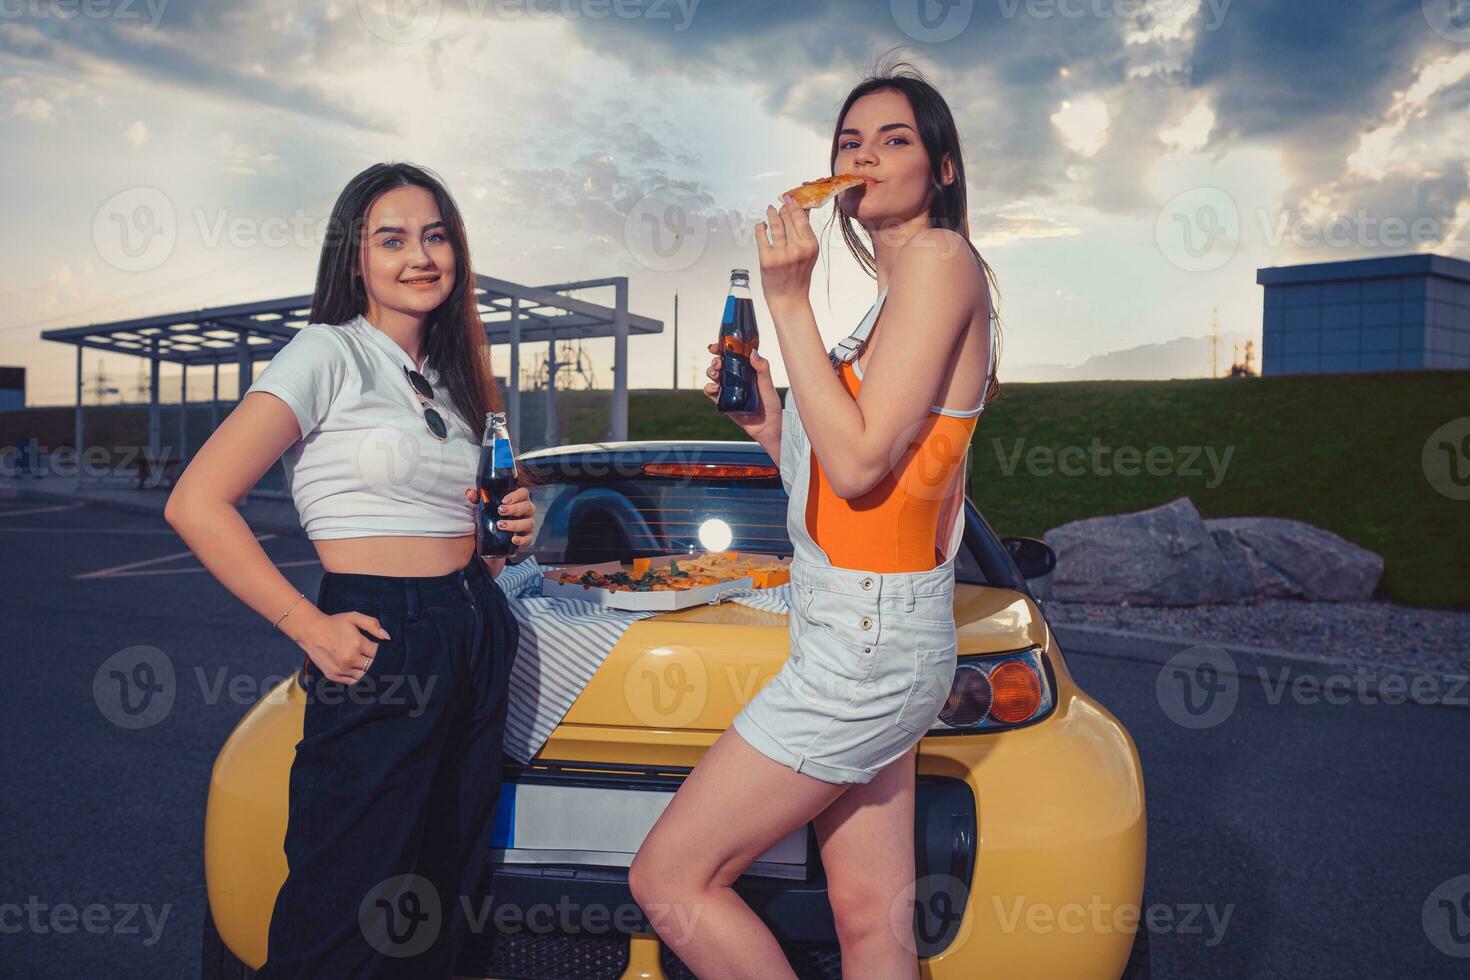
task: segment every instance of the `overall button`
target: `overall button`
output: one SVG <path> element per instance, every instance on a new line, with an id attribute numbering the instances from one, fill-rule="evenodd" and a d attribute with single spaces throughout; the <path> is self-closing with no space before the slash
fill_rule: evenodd
<path id="1" fill-rule="evenodd" d="M 860 628 L 865 631 L 872 628 L 873 622 L 870 617 L 864 616 L 859 621 Z"/>
<path id="2" fill-rule="evenodd" d="M 864 577 L 859 583 L 862 589 L 866 591 L 871 590 L 874 583 L 872 577 Z"/>

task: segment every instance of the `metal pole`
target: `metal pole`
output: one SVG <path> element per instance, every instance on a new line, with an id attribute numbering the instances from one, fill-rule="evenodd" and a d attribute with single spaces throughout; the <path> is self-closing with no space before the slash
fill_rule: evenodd
<path id="1" fill-rule="evenodd" d="M 242 330 L 237 335 L 237 345 L 238 371 L 236 404 L 242 399 L 248 388 L 253 382 L 253 364 L 248 343 L 248 332 Z"/>
<path id="2" fill-rule="evenodd" d="M 511 297 L 509 329 L 510 354 L 508 403 L 509 425 L 513 445 L 518 452 L 521 447 L 521 403 L 519 383 L 520 375 L 520 354 L 521 332 L 519 309 L 519 297 Z"/>
<path id="3" fill-rule="evenodd" d="M 213 395 L 210 408 L 211 428 L 211 432 L 218 427 L 219 376 L 219 361 L 215 360 L 213 367 Z"/>
<path id="4" fill-rule="evenodd" d="M 82 470 L 81 459 L 83 452 L 82 440 L 83 429 L 83 347 L 79 342 L 76 349 L 76 405 L 74 421 L 74 441 L 77 458 L 75 489 L 79 491 L 82 484 Z"/>
<path id="5" fill-rule="evenodd" d="M 159 347 L 159 339 L 155 336 L 151 341 L 150 366 L 149 440 L 149 455 L 150 465 L 157 465 L 161 454 L 161 424 L 159 399 L 160 395 L 160 374 L 161 362 L 158 355 Z"/>
<path id="6" fill-rule="evenodd" d="M 186 427 L 187 405 L 187 374 L 188 362 L 181 362 L 181 393 L 179 423 L 179 441 L 178 458 L 182 464 L 187 455 L 187 432 Z"/>
<path id="7" fill-rule="evenodd" d="M 556 332 L 552 329 L 548 343 L 547 359 L 548 381 L 546 392 L 546 416 L 544 438 L 544 445 L 550 447 L 558 444 L 557 425 L 556 384 L 557 365 L 556 354 Z"/>
<path id="8" fill-rule="evenodd" d="M 614 387 L 611 410 L 612 441 L 626 441 L 628 437 L 628 281 L 627 277 L 618 277 L 615 284 L 616 297 L 614 313 Z"/>
<path id="9" fill-rule="evenodd" d="M 674 312 L 673 343 L 673 370 L 672 387 L 676 392 L 679 388 L 678 375 L 678 314 L 679 306 L 678 291 L 676 290 L 674 296 Z"/>

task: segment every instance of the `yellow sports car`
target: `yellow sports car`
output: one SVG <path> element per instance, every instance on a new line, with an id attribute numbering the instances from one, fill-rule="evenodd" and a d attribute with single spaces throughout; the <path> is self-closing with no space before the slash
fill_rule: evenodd
<path id="1" fill-rule="evenodd" d="M 960 654 L 951 697 L 917 753 L 915 939 L 924 976 L 945 980 L 982 977 L 1117 980 L 1149 977 L 1147 930 L 1141 923 L 1146 838 L 1143 778 L 1135 745 L 1121 723 L 1077 686 L 1026 581 L 1049 571 L 1055 556 L 1039 540 L 998 538 L 969 501 L 954 604 Z M 480 937 L 470 975 L 494 978 L 682 980 L 693 975 L 658 939 L 627 888 L 627 866 L 674 790 L 750 697 L 781 668 L 788 652 L 786 616 L 724 601 L 650 616 L 628 626 L 528 762 L 504 758 L 504 785 L 491 842 L 498 859 L 489 888 L 496 908 L 545 913 L 494 916 Z M 789 555 L 784 491 L 776 468 L 758 445 L 740 442 L 637 442 L 566 447 L 527 454 L 520 465 L 536 479 L 537 532 L 530 554 L 547 567 L 710 550 Z M 206 815 L 203 977 L 246 977 L 265 960 L 268 919 L 286 868 L 283 850 L 289 769 L 302 729 L 305 692 L 288 679 L 244 715 L 214 763 Z M 808 825 L 760 856 L 735 887 L 780 940 L 798 977 L 838 978 L 841 963 L 814 832 Z"/>

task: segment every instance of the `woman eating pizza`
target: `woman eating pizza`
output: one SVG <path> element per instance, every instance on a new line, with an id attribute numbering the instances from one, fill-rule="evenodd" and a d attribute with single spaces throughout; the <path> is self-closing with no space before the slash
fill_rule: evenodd
<path id="1" fill-rule="evenodd" d="M 808 821 L 816 831 L 846 977 L 918 978 L 918 963 L 911 931 L 914 864 L 915 746 L 936 720 L 952 686 L 957 650 L 953 613 L 954 563 L 962 535 L 967 453 L 976 422 L 993 388 L 995 365 L 989 268 L 969 241 L 964 167 L 957 128 L 943 96 L 914 70 L 900 62 L 857 84 L 838 113 L 829 156 L 833 183 L 804 187 L 755 227 L 762 286 L 791 384 L 783 411 L 766 360 L 754 353 L 762 409 L 736 421 L 778 462 L 789 497 L 787 527 L 793 545 L 788 661 L 707 751 L 652 828 L 630 869 L 629 884 L 642 908 L 676 911 L 659 935 L 700 978 L 795 977 L 775 937 L 730 886 L 753 860 Z M 805 211 L 813 194 L 835 193 L 843 240 L 876 283 L 877 299 L 852 335 L 828 353 L 808 297 L 819 245 Z"/>

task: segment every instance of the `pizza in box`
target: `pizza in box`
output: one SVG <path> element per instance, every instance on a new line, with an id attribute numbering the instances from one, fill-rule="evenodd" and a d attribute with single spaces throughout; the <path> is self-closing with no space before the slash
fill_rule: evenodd
<path id="1" fill-rule="evenodd" d="M 547 577 L 559 583 L 622 592 L 684 591 L 748 577 L 752 578 L 754 588 L 771 588 L 789 581 L 789 566 L 781 560 L 764 556 L 743 556 L 734 552 L 718 552 L 659 559 L 645 558 L 633 559 L 630 569 L 548 572 Z"/>

